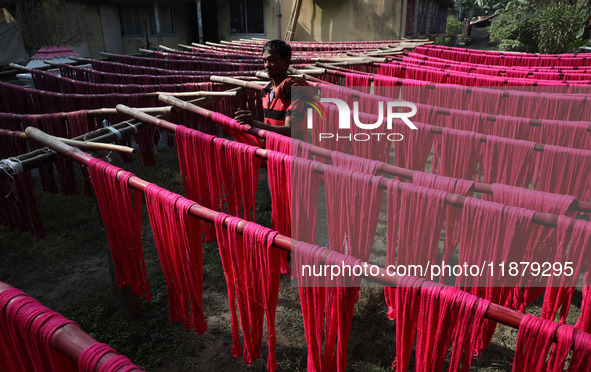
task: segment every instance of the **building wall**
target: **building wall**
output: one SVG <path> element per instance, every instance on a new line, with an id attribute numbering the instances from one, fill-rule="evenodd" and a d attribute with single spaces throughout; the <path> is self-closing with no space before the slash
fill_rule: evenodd
<path id="1" fill-rule="evenodd" d="M 149 12 L 154 10 L 149 6 L 144 7 L 144 17 L 148 22 L 148 26 L 150 49 L 156 49 L 160 44 L 172 48 L 178 48 L 178 44 L 189 44 L 193 41 L 189 39 L 189 27 L 187 14 L 188 8 L 184 1 L 179 2 L 172 2 L 172 8 L 174 21 L 175 35 L 173 36 L 162 35 L 160 40 L 158 36 L 152 36 L 151 34 L 149 22 L 150 16 Z M 122 36 L 124 51 L 127 54 L 137 52 L 138 48 L 145 48 L 146 39 L 145 35 L 141 36 Z M 171 3 L 162 1 L 162 3 Z"/>
<path id="2" fill-rule="evenodd" d="M 303 0 L 295 36 L 296 40 L 309 41 L 385 40 L 399 39 L 403 19 L 405 0 L 347 0 L 343 1 L 323 0 Z M 278 21 L 277 12 L 277 2 L 273 0 L 265 0 L 265 12 L 266 26 L 265 35 L 257 36 L 270 39 L 283 38 L 291 16 L 294 0 L 280 0 L 279 4 L 281 16 Z M 228 0 L 217 1 L 218 9 L 218 15 L 219 35 L 221 40 L 231 40 L 250 36 L 248 35 L 230 35 L 229 22 L 229 5 Z M 277 21 L 281 26 L 278 34 Z"/>
<path id="3" fill-rule="evenodd" d="M 342 1 L 320 0 L 303 0 L 294 40 L 313 41 L 341 41 L 388 40 L 399 39 L 403 12 L 404 0 L 348 0 Z M 282 35 L 284 35 L 290 18 L 294 0 L 284 0 L 282 6 Z"/>
<path id="4" fill-rule="evenodd" d="M 234 40 L 242 38 L 257 37 L 272 39 L 278 38 L 276 8 L 276 1 L 272 0 L 265 0 L 265 35 L 231 35 L 229 22 L 230 16 L 229 4 L 228 0 L 220 0 L 216 2 L 218 9 L 217 7 L 218 25 L 218 31 L 220 40 Z M 283 5 L 279 6 L 283 9 Z M 281 20 L 282 24 L 285 20 Z M 280 1 L 280 3 L 284 1 Z"/>
<path id="5" fill-rule="evenodd" d="M 88 43 L 89 50 L 91 58 L 97 58 L 101 57 L 100 52 L 104 50 L 104 43 L 102 31 L 102 28 L 99 11 L 99 6 L 96 4 L 85 4 L 85 19 L 87 24 L 86 35 L 86 39 Z"/>

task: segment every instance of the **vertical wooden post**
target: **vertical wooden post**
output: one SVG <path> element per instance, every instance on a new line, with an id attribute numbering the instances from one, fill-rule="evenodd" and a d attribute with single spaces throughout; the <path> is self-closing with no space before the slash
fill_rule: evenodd
<path id="1" fill-rule="evenodd" d="M 196 5 L 197 19 L 198 27 L 199 43 L 202 44 L 204 43 L 203 28 L 202 15 L 201 0 L 196 0 Z"/>
<path id="2" fill-rule="evenodd" d="M 297 24 L 301 7 L 302 1 L 303 0 L 295 0 L 292 12 L 288 26 L 286 30 L 285 37 L 284 36 L 285 41 L 291 41 L 294 39 L 295 29 L 297 26 Z"/>
<path id="3" fill-rule="evenodd" d="M 153 8 L 156 28 L 156 32 L 158 37 L 158 45 L 162 44 L 162 32 L 161 28 L 159 12 L 158 3 L 153 2 L 152 4 Z"/>
<path id="4" fill-rule="evenodd" d="M 144 15 L 143 20 L 144 18 L 144 28 L 146 43 L 146 49 L 150 49 L 150 35 L 148 25 L 148 21 L 149 17 L 145 17 L 146 13 L 146 8 L 148 13 L 149 11 L 149 5 L 144 6 L 146 7 L 142 7 L 142 14 Z"/>

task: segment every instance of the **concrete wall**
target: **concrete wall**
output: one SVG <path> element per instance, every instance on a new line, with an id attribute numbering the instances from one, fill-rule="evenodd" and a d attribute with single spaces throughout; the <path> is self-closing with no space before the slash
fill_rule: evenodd
<path id="1" fill-rule="evenodd" d="M 326 0 L 303 0 L 295 36 L 295 40 L 308 41 L 388 40 L 399 39 L 404 26 L 405 0 L 346 0 L 342 1 Z M 271 39 L 278 38 L 283 38 L 291 16 L 294 0 L 279 0 L 281 16 L 279 20 L 282 29 L 279 35 L 277 31 L 276 0 L 265 0 L 266 33 L 262 37 Z M 218 9 L 218 20 L 220 40 L 230 40 L 242 37 L 229 35 L 229 9 L 228 0 L 217 1 Z"/>
<path id="2" fill-rule="evenodd" d="M 218 28 L 219 38 L 222 40 L 234 40 L 242 38 L 255 37 L 274 39 L 278 38 L 276 8 L 276 4 L 275 0 L 265 0 L 265 35 L 230 35 L 229 16 L 229 4 L 228 0 L 220 0 L 215 3 L 217 4 Z M 281 9 L 283 9 L 283 5 L 280 5 Z M 281 23 L 285 22 L 281 19 Z M 280 1 L 280 3 L 284 1 Z"/>
<path id="3" fill-rule="evenodd" d="M 156 49 L 160 44 L 172 48 L 177 48 L 179 43 L 184 44 L 190 44 L 188 25 L 187 5 L 182 0 L 181 2 L 172 2 L 174 20 L 175 34 L 174 36 L 169 36 L 163 35 L 160 40 L 157 36 L 152 36 L 151 34 L 149 22 L 151 7 L 147 6 L 144 9 L 144 17 L 148 22 L 148 27 L 150 47 L 152 49 Z M 124 50 L 126 54 L 137 52 L 138 48 L 145 48 L 146 39 L 145 35 L 142 36 L 122 37 Z"/>
<path id="4" fill-rule="evenodd" d="M 104 50 L 104 42 L 103 38 L 101 21 L 100 19 L 99 6 L 95 4 L 85 4 L 85 14 L 87 26 L 86 34 L 86 38 L 91 58 L 101 58 L 100 52 Z"/>
<path id="5" fill-rule="evenodd" d="M 191 33 L 189 21 L 188 7 L 184 0 L 179 0 L 172 2 L 175 32 L 175 36 L 162 36 L 161 40 L 156 36 L 149 35 L 150 47 L 155 49 L 160 44 L 173 48 L 177 48 L 179 43 L 184 44 L 189 44 L 193 41 L 190 36 Z M 85 14 L 87 26 L 86 37 L 91 58 L 101 58 L 100 52 L 105 50 L 105 41 L 103 36 L 99 5 L 87 3 L 85 6 Z M 137 52 L 138 48 L 145 47 L 146 39 L 145 34 L 141 36 L 121 36 L 123 45 L 124 53 L 129 54 Z M 146 6 L 144 9 L 144 17 L 148 22 L 148 30 L 149 28 L 149 13 L 150 7 Z"/>
<path id="6" fill-rule="evenodd" d="M 399 39 L 403 12 L 403 0 L 388 1 L 384 0 L 349 0 L 341 1 L 319 0 L 303 0 L 294 40 L 315 41 L 347 41 L 388 40 Z M 288 24 L 294 0 L 286 0 L 282 6 L 282 10 L 284 14 L 282 27 L 285 31 Z"/>

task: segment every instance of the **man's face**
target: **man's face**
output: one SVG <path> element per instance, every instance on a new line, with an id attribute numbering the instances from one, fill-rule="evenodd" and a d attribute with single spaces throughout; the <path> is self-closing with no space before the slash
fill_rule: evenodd
<path id="1" fill-rule="evenodd" d="M 267 50 L 263 52 L 262 57 L 265 69 L 271 79 L 278 77 L 282 77 L 286 72 L 289 66 L 289 57 L 283 58 L 274 50 Z"/>

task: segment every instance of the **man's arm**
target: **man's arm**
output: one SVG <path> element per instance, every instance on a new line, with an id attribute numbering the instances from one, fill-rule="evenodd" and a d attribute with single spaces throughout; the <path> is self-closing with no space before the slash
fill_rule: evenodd
<path id="1" fill-rule="evenodd" d="M 259 121 L 253 120 L 253 122 L 252 126 L 262 129 L 270 131 L 283 135 L 290 137 L 291 135 L 291 118 L 287 117 L 285 121 L 285 126 L 275 126 L 269 125 Z"/>
<path id="2" fill-rule="evenodd" d="M 291 117 L 286 117 L 285 126 L 275 126 L 269 125 L 259 121 L 253 119 L 251 111 L 247 110 L 240 110 L 235 112 L 235 118 L 237 122 L 243 125 L 249 125 L 253 127 L 270 131 L 283 135 L 290 137 L 291 135 Z"/>

